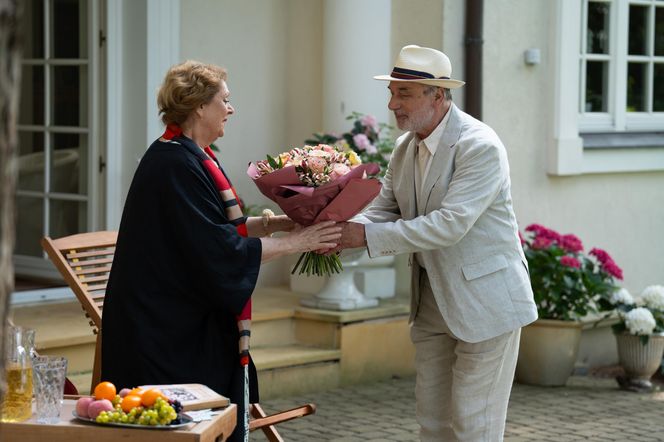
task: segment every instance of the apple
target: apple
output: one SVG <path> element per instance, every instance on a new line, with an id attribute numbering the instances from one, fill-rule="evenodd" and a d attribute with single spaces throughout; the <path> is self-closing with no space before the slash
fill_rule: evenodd
<path id="1" fill-rule="evenodd" d="M 120 390 L 119 395 L 122 399 L 123 398 L 128 394 L 129 394 L 131 390 L 127 388 L 124 388 Z"/>
<path id="2" fill-rule="evenodd" d="M 103 411 L 113 411 L 113 406 L 110 400 L 104 399 L 96 400 L 90 403 L 87 411 L 89 418 L 94 419 Z"/>
<path id="3" fill-rule="evenodd" d="M 88 418 L 89 418 L 88 410 L 89 406 L 93 401 L 94 403 L 94 398 L 90 397 L 81 397 L 76 403 L 76 412 L 79 417 Z"/>

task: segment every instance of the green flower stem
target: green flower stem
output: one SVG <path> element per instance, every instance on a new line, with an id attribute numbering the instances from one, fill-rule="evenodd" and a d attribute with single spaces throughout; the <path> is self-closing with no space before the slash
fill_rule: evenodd
<path id="1" fill-rule="evenodd" d="M 319 276 L 328 276 L 334 273 L 340 273 L 343 269 L 340 259 L 338 254 L 330 255 L 322 255 L 312 252 L 308 252 L 301 254 L 292 271 L 291 274 L 295 274 L 299 270 L 298 274 L 302 274 L 306 273 L 307 277 L 313 274 Z"/>

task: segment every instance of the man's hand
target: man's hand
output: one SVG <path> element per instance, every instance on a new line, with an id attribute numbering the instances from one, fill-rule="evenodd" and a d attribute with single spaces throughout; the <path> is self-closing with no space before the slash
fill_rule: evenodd
<path id="1" fill-rule="evenodd" d="M 352 222 L 346 222 L 342 223 L 337 223 L 337 225 L 342 227 L 341 237 L 338 241 L 338 246 L 332 249 L 324 250 L 318 250 L 316 253 L 328 255 L 339 252 L 344 249 L 366 247 L 365 227 L 364 224 Z"/>
<path id="2" fill-rule="evenodd" d="M 342 249 L 353 248 L 366 247 L 365 226 L 364 224 L 352 222 L 347 222 L 342 224 L 342 235 L 339 242 L 338 248 Z"/>

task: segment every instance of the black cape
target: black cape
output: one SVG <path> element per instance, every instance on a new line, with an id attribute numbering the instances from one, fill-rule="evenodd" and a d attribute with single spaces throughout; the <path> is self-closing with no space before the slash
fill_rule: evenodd
<path id="1" fill-rule="evenodd" d="M 201 150 L 188 139 L 178 138 L 183 144 L 155 141 L 141 160 L 132 182 L 123 211 L 115 255 L 108 283 L 102 318 L 102 380 L 111 381 L 119 388 L 149 384 L 200 383 L 207 385 L 240 406 L 243 401 L 243 370 L 240 365 L 238 351 L 239 337 L 236 318 L 253 292 L 259 272 L 262 249 L 260 239 L 241 237 L 226 216 L 219 193 L 200 161 Z M 259 402 L 255 366 L 250 362 L 250 403 Z"/>

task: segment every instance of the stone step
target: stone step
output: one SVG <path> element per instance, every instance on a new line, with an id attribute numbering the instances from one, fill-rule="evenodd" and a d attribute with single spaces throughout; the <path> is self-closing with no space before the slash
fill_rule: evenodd
<path id="1" fill-rule="evenodd" d="M 255 348 L 251 351 L 258 373 L 261 397 L 270 398 L 297 394 L 301 394 L 338 387 L 340 376 L 339 368 L 340 350 L 319 349 L 295 345 L 286 345 L 277 347 Z M 89 394 L 92 373 L 90 369 L 83 371 L 76 371 L 68 370 L 68 378 L 77 388 L 80 394 Z"/>
<path id="2" fill-rule="evenodd" d="M 261 400 L 307 393 L 335 388 L 339 386 L 340 378 L 340 363 L 341 351 L 333 349 L 323 349 L 294 345 L 260 348 L 252 348 L 251 353 L 258 371 L 258 376 Z"/>
<path id="3" fill-rule="evenodd" d="M 330 362 L 339 361 L 341 354 L 340 350 L 315 348 L 298 345 L 288 345 L 284 346 L 274 346 L 261 348 L 252 347 L 251 354 L 258 371 L 268 370 L 322 362 Z"/>

